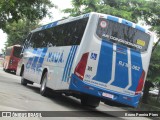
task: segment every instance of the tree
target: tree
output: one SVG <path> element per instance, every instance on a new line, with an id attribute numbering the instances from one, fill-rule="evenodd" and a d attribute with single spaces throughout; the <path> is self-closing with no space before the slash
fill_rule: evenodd
<path id="1" fill-rule="evenodd" d="M 153 81 L 155 82 L 159 82 L 160 80 L 160 45 L 158 45 L 155 50 L 152 54 L 149 68 L 148 75 L 148 79 L 151 81 L 155 80 Z"/>
<path id="2" fill-rule="evenodd" d="M 7 32 L 8 38 L 6 43 L 6 47 L 9 46 L 16 44 L 22 44 L 23 40 L 29 32 L 30 31 L 36 27 L 38 26 L 38 21 L 40 20 L 46 16 L 50 16 L 50 13 L 48 12 L 49 8 L 54 7 L 55 7 L 51 2 L 50 0 L 25 0 L 27 1 L 21 0 L 1 0 L 0 3 L 0 27 L 6 34 Z"/>
<path id="3" fill-rule="evenodd" d="M 54 7 L 50 0 L 1 0 L 0 3 L 0 28 L 4 30 L 5 30 L 7 24 L 10 23 L 14 23 L 12 22 L 17 21 L 26 18 L 30 21 L 33 22 L 41 19 L 47 15 L 49 15 L 48 8 Z"/>
<path id="4" fill-rule="evenodd" d="M 159 89 L 159 93 L 157 99 L 157 101 L 159 101 L 160 95 L 160 45 L 157 45 L 157 46 L 153 52 L 151 58 L 151 60 L 149 68 L 148 75 L 147 79 L 150 81 L 154 82 L 158 89 Z"/>
<path id="5" fill-rule="evenodd" d="M 24 38 L 26 38 L 29 32 L 39 26 L 38 24 L 38 20 L 37 22 L 30 22 L 27 20 L 18 20 L 18 22 L 16 22 L 10 23 L 6 25 L 5 31 L 8 35 L 7 41 L 6 43 L 6 47 L 13 45 L 18 44 L 22 45 L 24 41 L 23 42 Z"/>
<path id="6" fill-rule="evenodd" d="M 151 30 L 156 32 L 157 34 L 158 40 L 155 44 L 153 48 L 153 52 L 154 51 L 160 41 L 160 0 L 146 0 L 145 3 L 145 9 L 139 9 L 142 10 L 138 13 L 140 13 L 140 20 L 141 18 L 144 22 L 145 21 L 146 24 L 151 26 Z"/>
<path id="7" fill-rule="evenodd" d="M 82 14 L 84 14 L 90 12 L 98 12 L 102 13 L 109 14 L 124 18 L 131 21 L 136 22 L 138 21 L 138 16 L 139 18 L 140 13 L 137 13 L 137 9 L 140 9 L 139 5 L 140 6 L 146 7 L 142 4 L 145 4 L 144 0 L 112 0 L 80 0 L 72 0 L 72 2 L 73 8 L 64 9 L 63 11 L 66 13 L 70 13 L 70 16 L 76 16 Z"/>

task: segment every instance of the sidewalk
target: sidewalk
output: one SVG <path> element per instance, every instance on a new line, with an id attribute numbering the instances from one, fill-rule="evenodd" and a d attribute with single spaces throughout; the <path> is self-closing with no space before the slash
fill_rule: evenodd
<path id="1" fill-rule="evenodd" d="M 140 102 L 137 108 L 127 108 L 127 110 L 132 111 L 160 111 L 160 108 L 158 107 L 152 106 L 147 104 L 141 103 Z"/>
<path id="2" fill-rule="evenodd" d="M 158 107 L 153 106 L 146 104 L 142 103 L 141 102 L 137 108 L 137 110 L 144 111 L 160 111 L 160 108 Z"/>
<path id="3" fill-rule="evenodd" d="M 152 113 L 153 112 L 155 112 L 160 113 L 160 108 L 146 104 L 142 103 L 139 103 L 138 107 L 136 108 L 124 108 L 125 110 L 132 111 L 144 111 L 148 112 L 148 111 Z M 160 120 L 160 118 L 158 117 L 151 117 L 148 119 L 153 119 L 158 120 L 156 119 Z M 146 118 L 147 118 L 147 117 L 146 116 Z"/>

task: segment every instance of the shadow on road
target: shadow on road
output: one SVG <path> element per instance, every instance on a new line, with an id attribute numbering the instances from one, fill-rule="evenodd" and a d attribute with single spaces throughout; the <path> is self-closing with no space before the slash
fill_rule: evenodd
<path id="1" fill-rule="evenodd" d="M 30 85 L 27 85 L 26 87 L 36 93 L 40 94 L 40 88 L 36 86 L 32 85 L 28 84 Z"/>
<path id="2" fill-rule="evenodd" d="M 107 113 L 107 111 L 101 111 L 97 109 L 86 106 L 82 106 L 79 100 L 77 99 L 72 98 L 72 97 L 65 96 L 64 94 L 58 93 L 54 91 L 53 90 L 52 94 L 47 97 L 47 99 L 49 99 L 55 103 L 61 106 L 67 107 L 69 109 L 73 111 L 72 115 L 74 116 L 78 116 L 78 114 L 81 118 L 81 116 L 86 117 L 114 117 L 116 116 Z M 27 85 L 26 87 L 36 93 L 40 94 L 40 88 L 36 86 L 31 85 Z M 71 115 L 70 117 L 72 117 Z"/>

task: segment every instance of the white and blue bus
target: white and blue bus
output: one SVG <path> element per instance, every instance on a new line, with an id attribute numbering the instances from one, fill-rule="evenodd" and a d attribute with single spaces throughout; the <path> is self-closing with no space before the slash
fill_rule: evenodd
<path id="1" fill-rule="evenodd" d="M 43 26 L 31 31 L 27 38 L 23 48 L 23 56 L 17 72 L 21 77 L 21 84 L 25 85 L 33 83 L 37 83 L 41 85 L 40 90 L 40 95 L 46 96 L 50 90 L 61 92 L 80 98 L 83 105 L 88 105 L 93 107 L 97 107 L 101 101 L 106 103 L 113 102 L 128 106 L 137 107 L 146 77 L 150 60 L 153 43 L 153 36 L 151 32 L 140 26 L 124 19 L 109 15 L 97 13 L 90 13 L 84 15 L 54 22 Z"/>

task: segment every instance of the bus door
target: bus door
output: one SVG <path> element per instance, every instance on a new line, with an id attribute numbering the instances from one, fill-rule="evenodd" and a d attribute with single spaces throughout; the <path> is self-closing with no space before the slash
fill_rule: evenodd
<path id="1" fill-rule="evenodd" d="M 25 75 L 25 78 L 29 80 L 33 80 L 33 72 L 32 74 L 33 70 L 33 67 L 31 67 L 35 65 L 33 65 L 34 61 L 34 57 L 35 58 L 37 53 L 37 49 L 35 49 L 29 48 L 31 49 L 27 49 L 24 54 L 25 54 L 25 58 L 27 61 L 25 67 L 25 73 L 24 71 Z"/>
<path id="2" fill-rule="evenodd" d="M 34 49 L 34 55 L 32 56 L 34 56 L 32 60 L 32 62 L 30 68 L 30 72 L 29 72 L 31 77 L 29 78 L 35 82 L 39 81 L 37 79 L 37 74 L 36 76 L 37 70 L 37 68 L 38 62 L 40 58 L 41 54 L 43 50 L 44 49 L 38 48 L 36 49 Z"/>
<path id="3" fill-rule="evenodd" d="M 40 82 L 42 73 L 43 71 L 43 65 L 46 53 L 47 53 L 47 48 L 39 48 L 37 51 L 37 57 L 35 58 L 33 63 L 34 63 L 33 67 L 34 71 L 33 73 L 34 73 L 33 77 L 34 75 L 34 81 L 38 83 Z"/>

